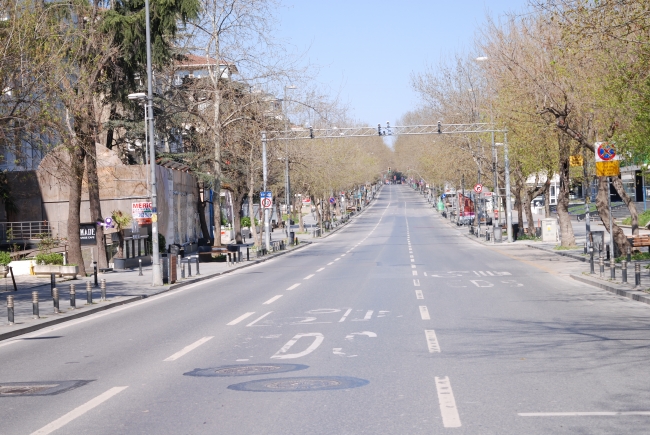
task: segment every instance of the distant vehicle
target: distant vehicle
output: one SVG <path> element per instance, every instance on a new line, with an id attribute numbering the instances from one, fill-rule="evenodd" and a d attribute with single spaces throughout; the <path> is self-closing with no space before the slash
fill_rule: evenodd
<path id="1" fill-rule="evenodd" d="M 401 180 L 397 180 L 396 183 L 397 184 L 402 184 L 402 181 Z"/>

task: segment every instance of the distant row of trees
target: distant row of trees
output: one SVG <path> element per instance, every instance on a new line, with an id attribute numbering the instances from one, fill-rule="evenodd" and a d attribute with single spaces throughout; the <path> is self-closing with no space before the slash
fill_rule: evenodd
<path id="1" fill-rule="evenodd" d="M 650 10 L 647 2 L 638 0 L 585 2 L 577 0 L 536 0 L 522 13 L 507 15 L 497 20 L 490 17 L 478 31 L 475 44 L 468 50 L 413 76 L 412 81 L 424 104 L 404 117 L 403 123 L 434 123 L 439 120 L 448 123 L 494 122 L 497 126 L 507 128 L 510 151 L 512 192 L 521 222 L 524 211 L 529 214 L 528 225 L 533 226 L 530 204 L 534 196 L 548 194 L 549 182 L 526 185 L 529 177 L 549 180 L 556 174 L 560 179 L 557 209 L 560 222 L 563 246 L 575 245 L 575 241 L 568 213 L 570 180 L 589 184 L 593 178 L 594 143 L 602 141 L 615 143 L 623 164 L 645 164 L 650 156 Z M 396 156 L 402 166 L 410 165 L 437 183 L 458 185 L 462 175 L 468 183 L 475 183 L 480 170 L 483 183 L 491 187 L 493 158 L 490 135 L 425 138 L 400 138 L 396 145 Z M 601 219 L 608 224 L 606 177 L 599 177 L 596 204 Z M 633 233 L 638 234 L 637 211 L 619 178 L 613 178 L 613 185 L 630 209 Z M 615 225 L 614 236 L 619 248 L 626 249 L 629 245 L 620 228 Z M 498 175 L 500 188 L 505 185 L 502 154 L 499 147 Z M 570 156 L 584 156 L 585 168 L 570 167 Z M 503 142 L 503 135 L 497 135 L 496 142 Z"/>

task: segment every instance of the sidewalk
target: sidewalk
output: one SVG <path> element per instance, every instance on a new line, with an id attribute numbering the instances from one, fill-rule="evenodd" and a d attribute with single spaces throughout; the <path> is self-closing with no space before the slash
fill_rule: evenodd
<path id="1" fill-rule="evenodd" d="M 60 313 L 55 314 L 51 291 L 50 277 L 22 276 L 15 276 L 18 291 L 13 291 L 11 276 L 0 280 L 0 298 L 1 302 L 0 321 L 0 341 L 60 323 L 166 292 L 183 286 L 266 261 L 270 259 L 308 246 L 319 239 L 312 237 L 311 228 L 316 227 L 316 222 L 309 214 L 304 221 L 307 233 L 298 234 L 298 225 L 292 226 L 301 243 L 297 246 L 290 246 L 284 251 L 274 252 L 258 259 L 251 254 L 249 262 L 244 252 L 242 262 L 231 266 L 224 262 L 212 262 L 200 263 L 200 275 L 196 275 L 195 264 L 192 265 L 192 275 L 182 279 L 178 270 L 178 280 L 175 284 L 158 287 L 152 287 L 152 266 L 142 267 L 142 277 L 137 269 L 98 274 L 98 282 L 106 279 L 106 301 L 100 301 L 101 291 L 99 287 L 94 287 L 94 277 L 84 277 L 73 280 L 57 278 L 56 287 L 59 292 L 59 303 Z M 15 321 L 14 325 L 9 325 L 7 319 L 7 294 L 14 297 L 14 311 Z M 40 319 L 32 318 L 32 291 L 38 291 Z M 286 239 L 286 232 L 282 229 L 275 229 L 271 234 L 271 241 Z M 76 308 L 72 310 L 70 302 L 70 284 L 75 284 L 76 298 Z M 87 300 L 86 286 L 89 281 L 92 287 L 92 305 L 86 304 Z M 324 238 L 347 226 L 343 224 L 325 233 Z M 369 207 L 365 207 L 363 211 L 354 215 L 348 223 L 361 214 Z"/>

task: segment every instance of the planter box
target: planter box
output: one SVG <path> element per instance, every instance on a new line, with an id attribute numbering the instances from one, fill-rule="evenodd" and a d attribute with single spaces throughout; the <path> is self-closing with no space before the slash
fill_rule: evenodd
<path id="1" fill-rule="evenodd" d="M 63 266 L 55 265 L 34 265 L 34 274 L 37 275 L 48 275 L 54 274 L 57 276 L 61 276 L 61 267 Z"/>
<path id="2" fill-rule="evenodd" d="M 72 279 L 76 279 L 77 275 L 79 272 L 79 267 L 77 266 L 71 266 L 65 265 L 67 266 L 58 266 L 60 269 L 61 275 L 66 276 L 72 277 Z"/>

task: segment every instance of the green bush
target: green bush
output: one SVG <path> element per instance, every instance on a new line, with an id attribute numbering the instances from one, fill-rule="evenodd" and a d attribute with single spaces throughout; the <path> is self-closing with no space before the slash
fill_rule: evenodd
<path id="1" fill-rule="evenodd" d="M 39 265 L 63 265 L 63 255 L 59 253 L 40 253 L 36 255 L 36 263 Z"/>
<path id="2" fill-rule="evenodd" d="M 250 217 L 246 216 L 241 218 L 241 226 L 244 227 L 249 227 L 251 226 L 251 222 Z M 256 226 L 259 226 L 259 223 L 258 219 L 255 219 L 255 222 Z"/>
<path id="3" fill-rule="evenodd" d="M 650 221 L 650 210 L 647 210 L 642 213 L 638 215 L 638 225 L 641 227 L 645 227 Z M 622 220 L 622 224 L 627 225 L 631 225 L 631 217 L 628 217 Z"/>
<path id="4" fill-rule="evenodd" d="M 0 251 L 0 265 L 5 266 L 7 266 L 11 261 L 11 257 L 9 252 L 4 251 Z"/>
<path id="5" fill-rule="evenodd" d="M 166 253 L 167 251 L 166 239 L 165 238 L 163 234 L 159 233 L 158 233 L 159 253 Z"/>

